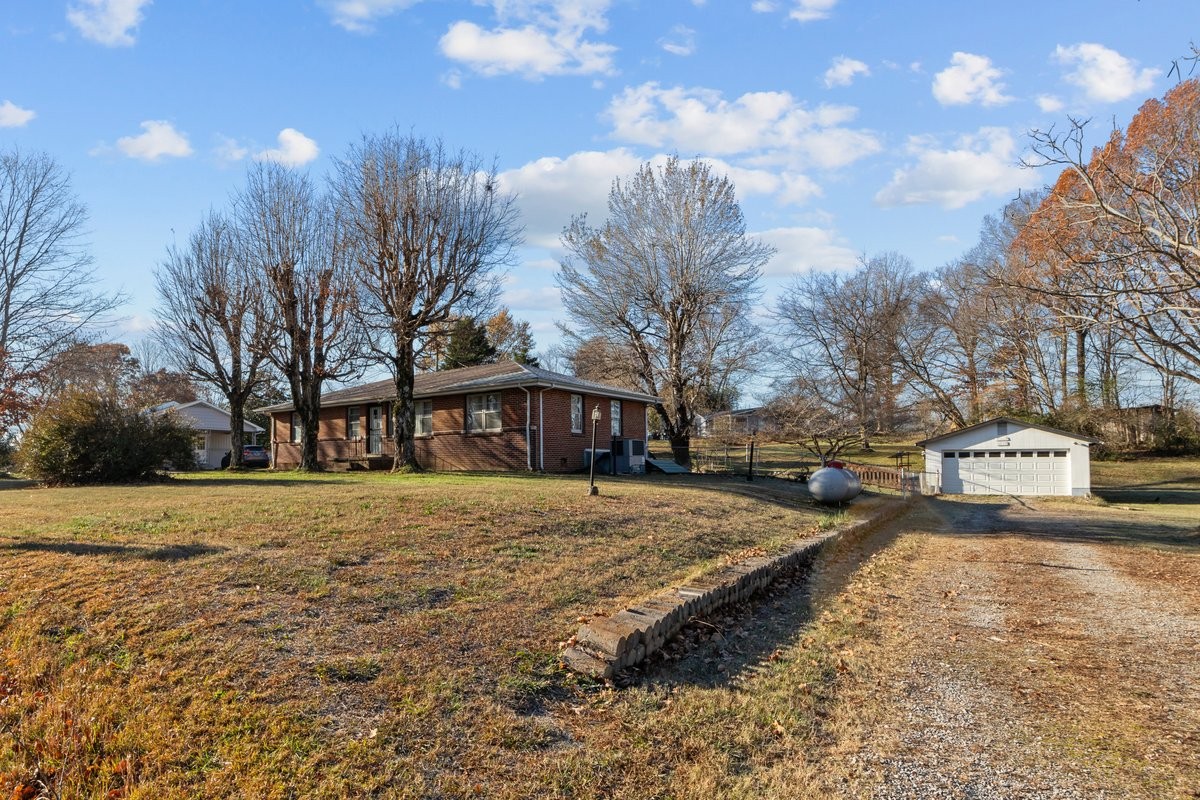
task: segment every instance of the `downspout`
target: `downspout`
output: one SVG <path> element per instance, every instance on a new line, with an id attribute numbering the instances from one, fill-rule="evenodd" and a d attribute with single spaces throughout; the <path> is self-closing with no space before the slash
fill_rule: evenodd
<path id="1" fill-rule="evenodd" d="M 526 393 L 526 428 L 525 432 L 526 436 L 527 452 L 527 471 L 533 471 L 532 456 L 531 427 L 531 395 L 528 387 L 519 387 Z"/>
<path id="2" fill-rule="evenodd" d="M 541 471 L 545 472 L 544 457 L 544 392 L 553 387 L 543 387 L 539 393 L 539 459 Z"/>

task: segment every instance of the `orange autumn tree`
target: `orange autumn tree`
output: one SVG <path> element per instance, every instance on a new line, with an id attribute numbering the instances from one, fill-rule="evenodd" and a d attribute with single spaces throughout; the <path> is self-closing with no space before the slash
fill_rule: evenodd
<path id="1" fill-rule="evenodd" d="M 1115 129 L 1107 142 L 1084 159 L 1084 122 L 1073 121 L 1067 133 L 1034 132 L 1034 149 L 1040 164 L 1064 168 L 1057 182 L 1014 244 L 1026 255 L 1029 266 L 1023 280 L 1065 316 L 1082 326 L 1116 326 L 1129 339 L 1134 357 L 1164 374 L 1200 384 L 1200 80 L 1194 79 L 1179 83 L 1162 98 L 1149 100 L 1140 108 L 1125 131 Z"/>

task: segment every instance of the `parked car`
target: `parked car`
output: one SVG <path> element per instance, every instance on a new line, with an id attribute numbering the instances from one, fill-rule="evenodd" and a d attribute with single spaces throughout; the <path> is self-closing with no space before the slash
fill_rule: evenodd
<path id="1" fill-rule="evenodd" d="M 270 466 L 270 457 L 265 447 L 258 445 L 245 445 L 242 449 L 242 466 L 249 468 L 266 468 Z M 221 461 L 221 468 L 228 468 L 231 460 L 231 452 L 227 451 Z"/>

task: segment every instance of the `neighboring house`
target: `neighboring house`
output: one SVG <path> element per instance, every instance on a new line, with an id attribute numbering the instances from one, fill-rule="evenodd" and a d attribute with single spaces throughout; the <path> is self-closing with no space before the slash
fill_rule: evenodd
<path id="1" fill-rule="evenodd" d="M 206 469 L 218 469 L 222 458 L 232 447 L 232 426 L 229 411 L 202 400 L 183 403 L 170 401 L 150 409 L 152 414 L 171 413 L 195 430 L 194 447 L 198 467 Z M 263 428 L 245 420 L 243 427 L 246 445 L 256 443 L 257 435 L 266 432 Z"/>
<path id="2" fill-rule="evenodd" d="M 1070 495 L 1090 496 L 1090 445 L 1098 443 L 1097 439 L 1007 417 L 1001 417 L 918 442 L 917 446 L 924 448 L 926 478 L 944 494 Z"/>
<path id="3" fill-rule="evenodd" d="M 585 467 L 585 450 L 591 447 L 592 410 L 599 407 L 600 419 L 596 429 L 596 450 L 611 450 L 615 440 L 644 443 L 638 449 L 644 452 L 647 407 L 658 400 L 653 396 L 507 361 L 415 376 L 415 455 L 420 466 L 434 470 L 540 470 L 563 473 Z M 396 392 L 391 379 L 322 394 L 318 436 L 318 461 L 328 467 L 388 467 L 395 455 L 391 411 Z M 299 463 L 302 426 L 290 403 L 265 407 L 272 417 L 271 434 L 272 464 L 283 469 Z"/>

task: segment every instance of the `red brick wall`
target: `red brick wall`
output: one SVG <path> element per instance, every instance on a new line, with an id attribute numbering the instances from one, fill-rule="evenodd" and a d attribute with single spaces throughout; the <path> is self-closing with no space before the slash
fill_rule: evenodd
<path id="1" fill-rule="evenodd" d="M 532 402 L 530 419 L 532 446 L 531 457 L 526 448 L 526 392 L 520 388 L 502 391 L 501 406 L 501 432 L 465 432 L 466 396 L 458 395 L 433 398 L 433 435 L 415 439 L 416 457 L 422 467 L 436 471 L 481 470 L 517 471 L 540 466 L 548 472 L 574 471 L 583 468 L 583 450 L 590 446 L 591 412 L 594 405 L 600 404 L 601 419 L 597 427 L 597 448 L 607 449 L 611 443 L 610 398 L 584 394 L 584 434 L 572 434 L 570 430 L 570 391 L 530 389 Z M 318 437 L 318 458 L 323 462 L 365 456 L 365 441 L 346 441 L 346 406 L 332 406 L 321 409 Z M 279 412 L 272 416 L 272 450 L 275 467 L 293 468 L 299 462 L 299 446 L 290 443 L 290 412 Z M 625 400 L 622 404 L 623 439 L 645 439 L 645 403 Z M 544 447 L 544 464 L 539 465 L 539 412 L 546 427 L 540 444 Z M 359 404 L 361 416 L 360 430 L 363 437 L 367 435 L 367 404 Z M 384 455 L 393 455 L 394 449 L 390 440 L 384 442 Z"/>
<path id="2" fill-rule="evenodd" d="M 591 413 L 598 404 L 602 416 L 596 427 L 596 449 L 609 449 L 612 439 L 610 406 L 611 398 L 584 393 L 584 424 L 582 433 L 572 433 L 570 417 L 570 391 L 551 389 L 544 392 L 541 399 L 541 411 L 544 428 L 543 440 L 544 470 L 551 472 L 574 471 L 584 467 L 583 451 L 591 446 Z M 622 438 L 646 440 L 645 404 L 637 401 L 622 400 Z M 538 399 L 535 391 L 535 425 L 538 418 Z"/>

